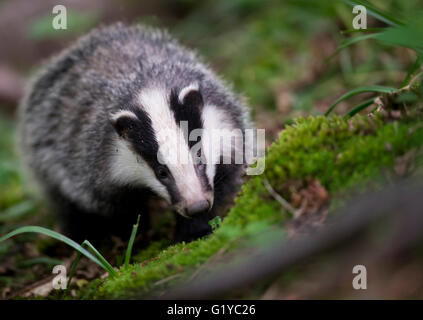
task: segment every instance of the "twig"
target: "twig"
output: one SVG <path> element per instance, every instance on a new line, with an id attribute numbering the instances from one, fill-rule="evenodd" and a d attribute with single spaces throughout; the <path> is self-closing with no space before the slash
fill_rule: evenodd
<path id="1" fill-rule="evenodd" d="M 279 202 L 283 208 L 287 211 L 293 216 L 295 217 L 296 215 L 297 210 L 288 203 L 290 202 L 287 201 L 274 190 L 267 179 L 264 179 L 263 181 L 264 185 L 267 190 L 275 200 Z"/>
<path id="2" fill-rule="evenodd" d="M 422 68 L 419 68 L 420 72 L 419 72 L 412 77 L 407 85 L 400 89 L 400 91 L 402 91 L 409 90 L 416 81 L 423 75 L 423 71 Z"/>
<path id="3" fill-rule="evenodd" d="M 157 286 L 162 284 L 179 277 L 182 275 L 180 274 L 175 274 L 173 275 L 168 277 L 160 280 L 154 283 L 154 286 Z"/>

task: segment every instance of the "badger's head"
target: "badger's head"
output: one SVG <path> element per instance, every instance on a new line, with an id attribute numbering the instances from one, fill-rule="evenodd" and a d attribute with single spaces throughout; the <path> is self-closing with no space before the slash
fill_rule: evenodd
<path id="1" fill-rule="evenodd" d="M 125 106 L 119 111 L 111 115 L 111 122 L 117 133 L 111 163 L 111 175 L 114 182 L 126 185 L 137 185 L 146 187 L 164 199 L 174 207 L 179 214 L 189 218 L 207 212 L 212 208 L 214 200 L 214 183 L 216 171 L 216 165 L 224 152 L 224 144 L 219 143 L 209 143 L 214 139 L 210 137 L 214 129 L 230 129 L 234 127 L 229 115 L 222 110 L 213 105 L 205 103 L 198 84 L 194 83 L 183 88 L 168 90 L 157 88 L 143 89 L 132 105 Z"/>

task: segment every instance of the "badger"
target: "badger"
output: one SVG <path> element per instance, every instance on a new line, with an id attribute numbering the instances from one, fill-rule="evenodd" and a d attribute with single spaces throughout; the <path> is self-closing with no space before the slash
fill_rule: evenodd
<path id="1" fill-rule="evenodd" d="M 245 129 L 252 127 L 245 99 L 238 95 L 199 58 L 195 52 L 187 49 L 165 31 L 145 26 L 118 24 L 95 29 L 46 63 L 31 81 L 19 109 L 19 149 L 28 173 L 54 211 L 58 213 L 64 232 L 78 239 L 92 239 L 117 233 L 123 229 L 127 236 L 137 215 L 141 213 L 141 225 L 147 225 L 149 202 L 163 199 L 176 212 L 175 241 L 190 241 L 210 233 L 209 220 L 216 216 L 233 198 L 241 184 L 246 162 L 223 161 L 225 149 L 232 159 L 237 145 L 232 141 L 212 144 L 204 142 L 214 129 L 239 130 L 242 140 Z M 199 129 L 200 133 L 195 141 L 189 139 L 190 134 Z M 185 161 L 174 161 L 175 155 L 181 156 Z"/>

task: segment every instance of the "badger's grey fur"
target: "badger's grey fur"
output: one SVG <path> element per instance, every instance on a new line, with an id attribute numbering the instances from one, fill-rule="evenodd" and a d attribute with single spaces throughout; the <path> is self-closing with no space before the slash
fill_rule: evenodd
<path id="1" fill-rule="evenodd" d="M 189 219 L 177 215 L 176 240 L 191 240 L 210 231 L 207 222 L 227 200 L 231 199 L 239 184 L 243 169 L 243 164 L 200 165 L 189 163 L 184 168 L 160 164 L 156 161 L 157 149 L 168 140 L 157 131 L 163 126 L 178 131 L 177 120 L 188 121 L 189 130 L 204 126 L 211 128 L 237 128 L 242 130 L 250 126 L 247 109 L 242 101 L 206 66 L 198 59 L 195 53 L 185 48 L 163 31 L 145 27 L 118 24 L 95 30 L 53 59 L 34 78 L 20 107 L 20 149 L 26 165 L 48 200 L 63 219 L 68 232 L 79 238 L 92 238 L 98 235 L 111 233 L 123 223 L 127 235 L 137 213 L 147 213 L 145 205 L 152 193 L 160 196 L 175 206 L 183 216 L 189 205 L 194 213 L 207 210 L 207 204 L 213 203 L 212 209 L 198 217 Z M 216 148 L 214 156 L 222 157 Z"/>

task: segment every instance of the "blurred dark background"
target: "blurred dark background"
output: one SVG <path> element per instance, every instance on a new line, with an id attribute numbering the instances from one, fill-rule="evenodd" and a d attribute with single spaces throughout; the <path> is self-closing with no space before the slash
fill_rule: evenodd
<path id="1" fill-rule="evenodd" d="M 220 74 L 235 85 L 236 90 L 245 94 L 253 108 L 255 120 L 274 135 L 284 124 L 300 114 L 315 114 L 326 110 L 327 106 L 347 88 L 368 84 L 385 84 L 394 85 L 402 81 L 406 69 L 414 60 L 413 52 L 401 48 L 389 49 L 380 47 L 377 43 L 366 42 L 344 51 L 338 56 L 330 60 L 326 60 L 336 49 L 342 37 L 340 30 L 351 29 L 354 16 L 350 7 L 340 1 L 301 0 L 297 1 L 253 0 L 212 1 L 176 0 L 141 1 L 129 0 L 68 0 L 64 3 L 68 14 L 68 30 L 54 30 L 51 25 L 53 16 L 52 8 L 61 2 L 47 0 L 0 0 L 0 111 L 11 116 L 22 93 L 24 79 L 37 69 L 41 62 L 67 45 L 80 35 L 97 26 L 120 21 L 131 23 L 142 23 L 166 28 L 185 44 L 198 50 Z M 423 7 L 421 1 L 411 0 L 407 1 L 392 0 L 372 2 L 380 8 L 403 15 Z M 377 27 L 382 24 L 369 16 L 368 28 Z"/>

